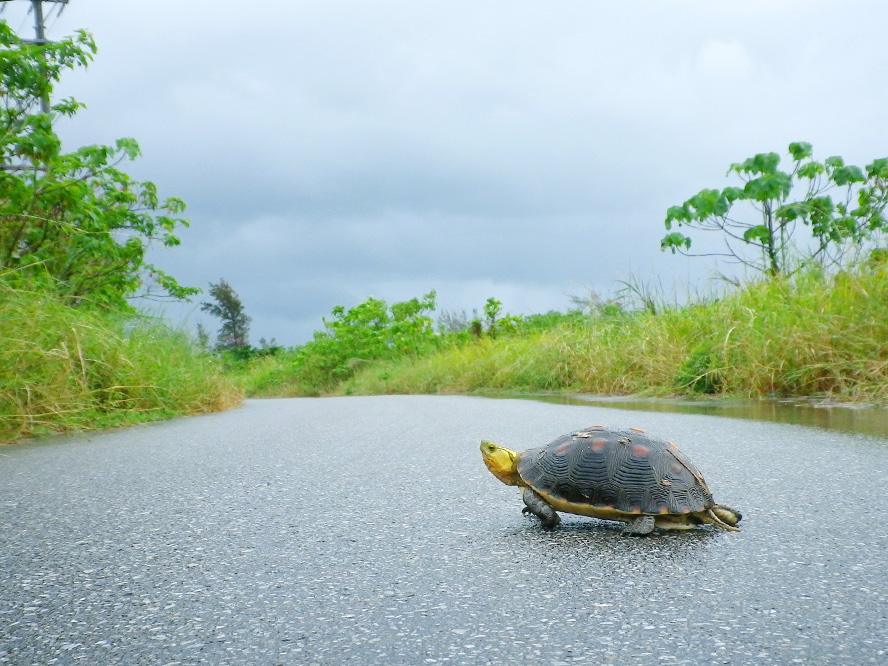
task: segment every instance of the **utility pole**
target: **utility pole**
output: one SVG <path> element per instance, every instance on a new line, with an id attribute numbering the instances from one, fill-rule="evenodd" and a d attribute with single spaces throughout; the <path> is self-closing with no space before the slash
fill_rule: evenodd
<path id="1" fill-rule="evenodd" d="M 52 43 L 45 36 L 45 22 L 43 8 L 43 2 L 49 2 L 58 5 L 57 17 L 61 12 L 69 0 L 28 0 L 31 4 L 31 9 L 34 15 L 35 39 L 21 39 L 23 44 L 40 46 Z M 17 171 L 31 169 L 36 169 L 32 166 L 0 164 L 0 171 Z M 41 111 L 45 114 L 49 114 L 51 110 L 49 97 L 48 93 L 41 96 L 40 101 Z M 7 4 L 12 0 L 0 0 L 0 15 L 5 11 Z"/>
<path id="2" fill-rule="evenodd" d="M 42 0 L 32 0 L 32 9 L 34 13 L 35 21 L 35 29 L 36 39 L 28 42 L 39 45 L 43 45 L 47 43 L 45 36 L 45 29 Z M 48 94 L 41 96 L 41 109 L 44 114 L 49 114 L 50 110 L 50 104 Z"/>
<path id="3" fill-rule="evenodd" d="M 45 36 L 45 22 L 43 8 L 43 2 L 49 2 L 59 5 L 58 12 L 60 13 L 69 0 L 30 0 L 34 17 L 35 39 L 23 39 L 22 42 L 29 45 L 44 45 L 50 43 Z M 46 114 L 50 113 L 50 104 L 48 95 L 43 95 L 40 100 L 42 112 Z M 8 0 L 0 0 L 5 4 Z"/>

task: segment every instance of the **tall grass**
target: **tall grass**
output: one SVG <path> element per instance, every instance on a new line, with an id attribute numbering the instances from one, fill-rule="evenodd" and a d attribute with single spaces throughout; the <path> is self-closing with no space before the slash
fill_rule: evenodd
<path id="1" fill-rule="evenodd" d="M 312 397 L 322 395 L 323 389 L 303 376 L 295 369 L 296 355 L 292 352 L 283 352 L 278 354 L 252 359 L 244 363 L 228 364 L 226 368 L 227 376 L 247 395 L 251 397 Z"/>
<path id="2" fill-rule="evenodd" d="M 341 388 L 346 393 L 417 393 L 515 389 L 524 390 L 656 395 L 706 393 L 749 396 L 811 396 L 888 403 L 888 269 L 883 265 L 826 276 L 813 271 L 792 280 L 772 280 L 751 284 L 718 300 L 681 307 L 648 309 L 590 318 L 584 326 L 566 325 L 527 336 L 480 340 L 416 359 L 401 359 L 369 367 Z"/>
<path id="3" fill-rule="evenodd" d="M 855 273 L 843 272 L 829 279 L 812 273 L 793 281 L 772 281 L 744 291 L 728 311 L 730 327 L 722 325 L 715 333 L 724 333 L 724 340 L 713 349 L 713 369 L 721 374 L 726 391 L 752 394 L 817 395 L 888 402 L 888 272 L 884 267 Z"/>
<path id="4" fill-rule="evenodd" d="M 185 333 L 170 328 L 159 320 L 66 306 L 50 293 L 12 289 L 0 281 L 0 441 L 5 442 L 42 433 L 95 428 L 224 409 L 239 403 L 242 393 L 223 375 L 217 361 L 198 352 Z"/>

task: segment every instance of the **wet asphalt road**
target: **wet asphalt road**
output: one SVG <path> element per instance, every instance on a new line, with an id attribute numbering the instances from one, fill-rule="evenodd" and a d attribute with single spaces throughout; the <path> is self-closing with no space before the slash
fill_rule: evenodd
<path id="1" fill-rule="evenodd" d="M 712 417 L 475 398 L 418 396 L 251 401 L 231 412 L 100 434 L 0 449 L 0 664 L 817 664 L 888 664 L 888 440 L 801 427 Z M 488 475 L 477 449 L 482 436 L 521 449 L 547 442 L 566 431 L 597 424 L 640 427 L 676 441 L 703 471 L 718 501 L 734 505 L 745 513 L 740 534 L 705 528 L 638 539 L 620 537 L 618 524 L 570 516 L 551 534 L 521 512 L 519 493 Z"/>

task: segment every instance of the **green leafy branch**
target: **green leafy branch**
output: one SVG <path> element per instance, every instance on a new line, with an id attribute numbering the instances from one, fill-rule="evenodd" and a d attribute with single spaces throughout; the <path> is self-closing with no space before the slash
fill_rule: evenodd
<path id="1" fill-rule="evenodd" d="M 180 244 L 175 229 L 188 226 L 188 221 L 179 217 L 186 205 L 178 198 L 159 199 L 155 183 L 135 181 L 119 167 L 125 162 L 136 159 L 140 153 L 138 143 L 132 138 L 120 138 L 112 146 L 90 145 L 65 154 L 53 126 L 58 117 L 75 115 L 83 106 L 72 98 L 56 102 L 48 114 L 40 111 L 40 100 L 48 97 L 64 71 L 88 65 L 96 53 L 95 42 L 85 30 L 63 40 L 37 46 L 24 44 L 5 22 L 0 22 L 0 221 L 0 273 L 13 282 L 37 282 L 48 286 L 74 304 L 86 301 L 127 310 L 129 297 L 149 295 L 159 287 L 163 296 L 184 299 L 201 290 L 181 285 L 172 277 L 144 260 L 148 247 L 155 242 L 170 248 Z"/>
<path id="2" fill-rule="evenodd" d="M 824 265 L 841 264 L 849 252 L 862 249 L 867 243 L 879 240 L 886 228 L 885 208 L 888 202 L 888 159 L 875 159 L 865 170 L 853 165 L 846 165 L 841 157 L 834 156 L 820 162 L 813 159 L 811 143 L 796 142 L 788 145 L 793 167 L 788 171 L 779 170 L 780 156 L 775 153 L 762 153 L 731 166 L 727 174 L 739 176 L 744 186 L 702 190 L 681 205 L 668 208 L 665 223 L 668 233 L 661 241 L 661 249 L 693 256 L 722 256 L 772 276 L 791 274 L 809 262 L 818 262 Z M 697 254 L 691 252 L 692 238 L 674 227 L 721 233 L 725 251 Z M 814 246 L 804 249 L 795 239 L 800 224 L 809 229 Z M 802 195 L 793 201 L 793 193 Z"/>

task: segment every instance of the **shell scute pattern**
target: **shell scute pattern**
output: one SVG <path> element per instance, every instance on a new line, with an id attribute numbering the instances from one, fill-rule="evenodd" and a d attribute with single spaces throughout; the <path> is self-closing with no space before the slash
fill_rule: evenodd
<path id="1" fill-rule="evenodd" d="M 637 430 L 609 431 L 594 427 L 560 437 L 546 446 L 526 452 L 519 461 L 518 472 L 524 481 L 540 494 L 575 504 L 611 508 L 630 513 L 681 514 L 701 511 L 713 506 L 712 496 L 697 468 L 672 445 L 664 440 L 653 438 Z"/>

